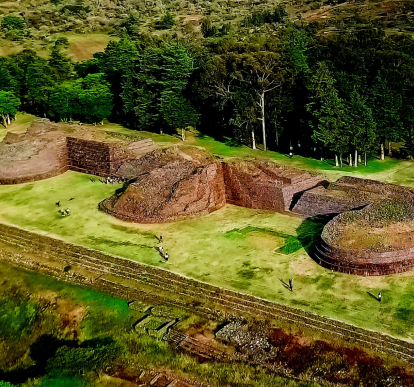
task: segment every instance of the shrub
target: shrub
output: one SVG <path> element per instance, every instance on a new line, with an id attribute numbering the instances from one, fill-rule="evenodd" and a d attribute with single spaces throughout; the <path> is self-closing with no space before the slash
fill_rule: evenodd
<path id="1" fill-rule="evenodd" d="M 11 15 L 4 17 L 1 25 L 3 30 L 9 31 L 16 30 L 22 31 L 26 28 L 26 24 L 24 19 L 20 17 Z"/>
<path id="2" fill-rule="evenodd" d="M 156 25 L 156 28 L 161 30 L 164 29 L 171 29 L 176 23 L 174 17 L 168 12 L 167 12 Z"/>
<path id="3" fill-rule="evenodd" d="M 54 356 L 48 360 L 46 370 L 50 376 L 62 376 L 69 377 L 79 375 L 91 371 L 95 371 L 109 366 L 120 353 L 120 349 L 112 339 L 98 339 L 85 342 L 79 347 L 70 347 L 66 345 L 58 348 Z"/>
<path id="4" fill-rule="evenodd" d="M 244 19 L 241 24 L 244 27 L 258 27 L 264 24 L 269 23 L 282 23 L 288 15 L 284 7 L 279 4 L 272 12 L 268 10 L 262 11 L 256 11 L 251 14 Z"/>
<path id="5" fill-rule="evenodd" d="M 0 308 L 1 312 L 0 321 L 0 336 L 7 338 L 20 338 L 27 332 L 35 320 L 37 315 L 37 309 L 35 305 L 29 301 L 17 302 L 10 300 L 5 300 L 0 302 Z"/>

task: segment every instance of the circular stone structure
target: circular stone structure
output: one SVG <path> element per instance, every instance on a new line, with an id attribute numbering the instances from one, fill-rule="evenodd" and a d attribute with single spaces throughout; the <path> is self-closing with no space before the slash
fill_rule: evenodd
<path id="1" fill-rule="evenodd" d="M 368 276 L 385 275 L 399 273 L 411 270 L 414 266 L 414 210 L 413 195 L 408 193 L 404 196 L 392 199 L 387 199 L 368 205 L 360 210 L 345 212 L 337 216 L 327 223 L 322 233 L 320 242 L 314 246 L 312 254 L 317 263 L 326 268 L 340 272 Z"/>

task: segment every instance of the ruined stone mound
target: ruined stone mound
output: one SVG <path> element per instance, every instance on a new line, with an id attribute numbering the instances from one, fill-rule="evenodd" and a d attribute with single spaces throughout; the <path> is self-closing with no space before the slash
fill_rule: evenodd
<path id="1" fill-rule="evenodd" d="M 68 123 L 53 123 L 46 119 L 37 119 L 26 132 L 20 133 L 8 132 L 4 141 L 0 143 L 0 184 L 13 184 L 39 180 L 58 175 L 69 169 L 100 176 L 121 176 L 131 178 L 137 176 L 133 172 L 128 176 L 123 174 L 122 166 L 132 160 L 136 160 L 147 153 L 159 148 L 151 139 L 145 138 L 136 133 L 126 135 L 121 133 L 109 132 L 90 126 L 69 125 Z"/>
<path id="2" fill-rule="evenodd" d="M 212 212 L 225 205 L 225 195 L 222 170 L 221 164 L 200 150 L 196 150 L 190 147 L 177 147 L 172 149 L 156 152 L 152 152 L 135 165 L 135 172 L 141 172 L 128 186 L 125 191 L 105 200 L 100 204 L 100 208 L 118 218 L 129 221 L 145 223 L 163 222 L 181 219 L 194 215 Z"/>
<path id="3" fill-rule="evenodd" d="M 309 217 L 318 215 L 333 214 L 338 214 L 347 211 L 361 208 L 371 203 L 382 201 L 387 198 L 398 200 L 406 200 L 411 193 L 409 189 L 397 185 L 382 183 L 377 181 L 346 176 L 341 178 L 327 186 L 319 186 L 303 193 L 293 208 L 293 212 Z"/>
<path id="4" fill-rule="evenodd" d="M 299 170 L 284 168 L 271 162 L 255 160 L 235 160 L 230 162 L 218 161 L 200 148 L 180 146 L 151 152 L 136 160 L 132 160 L 120 167 L 119 173 L 129 173 L 138 176 L 123 192 L 105 200 L 100 205 L 101 209 L 121 219 L 138 222 L 160 222 L 184 218 L 191 215 L 211 212 L 220 208 L 228 203 L 246 207 L 284 212 L 290 208 L 294 195 L 314 186 L 321 182 L 321 178 Z"/>
<path id="5" fill-rule="evenodd" d="M 318 263 L 331 269 L 352 274 L 371 275 L 378 275 L 391 274 L 410 270 L 414 265 L 414 192 L 408 188 L 361 179 L 352 178 L 340 179 L 332 188 L 357 195 L 356 188 L 359 196 L 370 203 L 361 209 L 342 213 L 334 218 L 324 227 L 320 243 L 315 245 L 314 256 Z"/>
<path id="6" fill-rule="evenodd" d="M 260 160 L 236 160 L 229 162 L 223 163 L 223 171 L 226 188 L 226 198 L 228 203 L 245 207 L 271 210 L 279 212 L 283 212 L 289 210 L 296 195 L 316 186 L 323 181 L 320 176 L 296 169 L 283 167 L 272 162 Z"/>
<path id="7" fill-rule="evenodd" d="M 5 139 L 0 144 L 0 184 L 13 184 L 33 181 L 55 176 L 67 170 L 67 155 L 65 135 L 55 130 L 56 125 L 45 119 L 38 119 L 25 133 L 8 133 Z"/>

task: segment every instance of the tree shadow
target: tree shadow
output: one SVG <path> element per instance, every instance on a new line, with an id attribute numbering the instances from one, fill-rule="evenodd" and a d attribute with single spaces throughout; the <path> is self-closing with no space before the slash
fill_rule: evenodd
<path id="1" fill-rule="evenodd" d="M 45 375 L 48 365 L 50 368 L 50 360 L 54 357 L 59 349 L 64 346 L 71 348 L 89 348 L 94 349 L 103 347 L 113 343 L 115 341 L 110 337 L 104 337 L 86 340 L 80 344 L 75 340 L 70 340 L 60 339 L 50 334 L 46 334 L 39 337 L 35 342 L 30 345 L 30 358 L 36 363 L 24 369 L 19 369 L 19 368 L 6 372 L 0 370 L 0 380 L 15 384 L 23 384 L 29 379 L 37 378 Z"/>
<path id="2" fill-rule="evenodd" d="M 369 292 L 367 292 L 368 295 L 377 301 L 380 302 L 377 296 L 376 296 Z"/>
<path id="3" fill-rule="evenodd" d="M 30 378 L 31 379 L 45 375 L 45 373 L 48 360 L 54 356 L 59 348 L 63 346 L 71 346 L 69 347 L 77 346 L 77 342 L 69 340 L 59 339 L 51 335 L 42 335 L 37 340 L 37 341 L 30 345 L 30 356 L 35 363 L 35 364 L 23 369 L 17 369 L 7 372 L 0 370 L 0 380 L 1 380 L 15 384 L 21 384 L 25 382 Z"/>
<path id="4" fill-rule="evenodd" d="M 301 224 L 296 230 L 297 238 L 302 246 L 309 255 L 314 244 L 320 240 L 323 229 L 328 222 L 338 215 L 337 213 L 331 213 L 333 214 L 318 215 L 305 219 Z"/>

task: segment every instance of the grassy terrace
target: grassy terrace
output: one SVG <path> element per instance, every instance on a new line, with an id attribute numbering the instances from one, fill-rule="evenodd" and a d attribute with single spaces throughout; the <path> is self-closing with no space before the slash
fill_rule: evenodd
<path id="1" fill-rule="evenodd" d="M 64 37 L 68 38 L 69 44 L 68 55 L 74 62 L 88 60 L 93 58 L 93 54 L 97 52 L 103 52 L 109 41 L 118 39 L 118 38 L 102 33 L 87 33 L 83 34 L 69 33 L 59 33 L 57 34 L 53 34 L 46 40 L 35 40 L 23 42 L 16 42 L 4 39 L 0 39 L 0 57 L 4 57 L 9 55 L 16 54 L 25 49 L 31 49 L 37 52 L 37 54 L 45 58 L 49 57 L 51 45 L 47 42 L 52 42 L 59 37 Z"/>
<path id="2" fill-rule="evenodd" d="M 322 268 L 309 258 L 306 249 L 324 226 L 320 223 L 267 211 L 255 210 L 228 205 L 222 209 L 209 215 L 173 223 L 152 225 L 132 224 L 118 220 L 99 211 L 97 206 L 100 201 L 113 194 L 120 185 L 107 185 L 91 182 L 88 175 L 72 172 L 48 180 L 13 186 L 0 186 L 0 221 L 95 249 L 166 269 L 216 285 L 230 288 L 368 328 L 391 334 L 409 340 L 414 339 L 414 273 L 408 273 L 376 278 L 366 278 L 333 273 Z M 295 157 L 289 160 L 279 153 L 269 152 L 268 156 L 280 162 L 302 168 L 319 169 L 331 178 L 349 174 L 412 185 L 413 175 L 410 171 L 411 162 L 390 160 L 384 162 L 372 161 L 369 167 L 339 169 L 318 161 Z M 217 142 L 210 138 L 200 138 L 192 137 L 188 142 L 203 146 L 215 153 L 223 156 L 264 155 L 246 148 L 236 148 Z M 162 263 L 156 249 L 154 234 L 163 235 L 164 247 L 171 257 L 168 263 Z M 71 209 L 71 217 L 61 218 L 54 203 L 60 200 L 62 205 Z M 169 136 L 154 135 L 142 132 L 165 145 L 176 139 Z M 286 281 L 293 277 L 294 290 L 291 294 L 279 279 Z M 377 294 L 380 290 L 383 294 L 383 303 L 376 302 L 368 293 Z M 102 129 L 127 131 L 115 125 L 105 125 Z"/>

